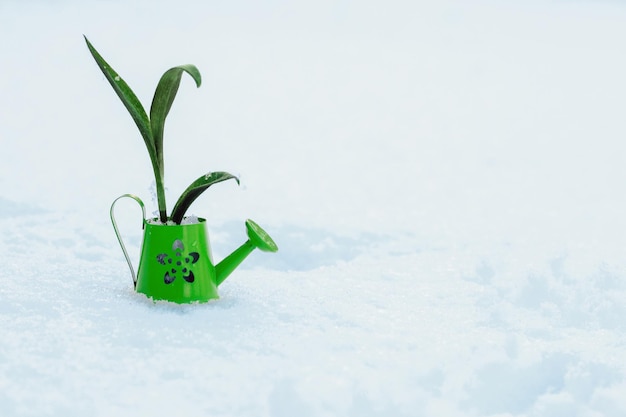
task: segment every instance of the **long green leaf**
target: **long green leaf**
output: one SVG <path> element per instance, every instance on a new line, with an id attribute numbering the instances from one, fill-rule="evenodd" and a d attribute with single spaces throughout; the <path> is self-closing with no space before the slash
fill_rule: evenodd
<path id="1" fill-rule="evenodd" d="M 172 211 L 171 220 L 178 224 L 182 221 L 184 215 L 189 207 L 198 197 L 201 194 L 210 186 L 217 183 L 231 179 L 235 179 L 239 185 L 239 180 L 237 177 L 226 172 L 214 172 L 212 173 L 207 173 L 193 182 L 182 194 L 175 205 Z"/>
<path id="2" fill-rule="evenodd" d="M 163 138 L 165 121 L 177 93 L 183 73 L 186 72 L 193 78 L 199 88 L 201 84 L 201 76 L 199 70 L 193 65 L 181 65 L 170 69 L 163 74 L 157 86 L 153 99 L 150 111 L 150 124 L 154 142 L 155 150 L 160 170 L 162 176 L 164 171 L 163 150 Z"/>
<path id="3" fill-rule="evenodd" d="M 155 178 L 159 212 L 161 221 L 166 222 L 167 220 L 163 170 L 157 154 L 151 129 L 148 117 L 141 103 L 132 90 L 127 84 L 107 62 L 101 56 L 85 36 L 85 40 L 91 54 L 99 67 L 128 111 L 135 122 L 143 138 L 148 151 Z"/>
<path id="4" fill-rule="evenodd" d="M 132 90 L 127 84 L 107 62 L 102 57 L 85 36 L 85 40 L 90 51 L 97 64 L 130 114 L 137 126 L 143 138 L 148 150 L 153 167 L 159 162 L 156 156 L 156 150 L 153 142 L 153 138 L 148 117 L 141 103 Z"/>

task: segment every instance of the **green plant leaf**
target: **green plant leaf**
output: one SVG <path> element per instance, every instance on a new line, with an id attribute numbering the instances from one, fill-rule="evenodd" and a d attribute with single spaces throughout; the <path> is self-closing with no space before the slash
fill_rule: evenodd
<path id="1" fill-rule="evenodd" d="M 107 62 L 102 57 L 89 41 L 85 35 L 84 37 L 90 52 L 97 64 L 132 117 L 136 124 L 143 138 L 148 150 L 153 167 L 158 162 L 153 141 L 153 136 L 151 131 L 149 119 L 141 103 L 132 90 L 127 84 Z"/>
<path id="2" fill-rule="evenodd" d="M 189 207 L 195 200 L 201 194 L 209 187 L 214 184 L 231 179 L 235 179 L 239 185 L 239 179 L 235 176 L 226 172 L 212 172 L 204 175 L 193 182 L 182 194 L 173 208 L 171 219 L 174 223 L 179 224 L 182 220 L 184 215 Z"/>
<path id="3" fill-rule="evenodd" d="M 132 90 L 127 84 L 107 62 L 102 57 L 89 41 L 85 35 L 84 37 L 90 52 L 99 67 L 128 111 L 135 122 L 143 138 L 147 148 L 155 177 L 159 215 L 162 222 L 166 222 L 167 218 L 164 185 L 164 178 L 162 164 L 162 155 L 158 156 L 153 135 L 148 117 L 141 103 Z"/>
<path id="4" fill-rule="evenodd" d="M 153 137 L 155 150 L 160 169 L 161 175 L 164 175 L 163 147 L 163 138 L 165 121 L 177 93 L 183 73 L 186 72 L 193 78 L 198 88 L 201 84 L 201 76 L 199 70 L 193 65 L 181 65 L 170 69 L 163 74 L 157 86 L 153 99 L 150 111 L 150 124 Z"/>

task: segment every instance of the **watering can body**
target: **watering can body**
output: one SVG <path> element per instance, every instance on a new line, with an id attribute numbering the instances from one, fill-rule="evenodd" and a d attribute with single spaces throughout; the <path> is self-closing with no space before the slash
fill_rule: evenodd
<path id="1" fill-rule="evenodd" d="M 204 302 L 219 298 L 218 287 L 239 264 L 256 248 L 264 251 L 275 252 L 278 248 L 269 235 L 253 221 L 247 220 L 245 224 L 248 236 L 247 241 L 216 265 L 213 261 L 205 219 L 199 217 L 197 222 L 186 224 L 162 224 L 156 219 L 145 220 L 145 209 L 142 201 L 134 195 L 124 194 L 114 201 L 111 207 L 111 219 L 119 242 L 130 269 L 136 291 L 156 300 L 166 300 L 178 303 Z M 139 264 L 136 276 L 130 259 L 121 238 L 114 216 L 115 202 L 124 197 L 132 198 L 139 203 L 143 211 L 143 226 L 144 232 Z"/>
<path id="2" fill-rule="evenodd" d="M 167 300 L 179 303 L 202 302 L 218 298 L 216 273 L 211 254 L 205 220 L 199 219 L 199 223 L 182 225 L 164 225 L 149 220 L 145 222 L 144 235 L 137 276 L 136 291 L 158 300 Z"/>

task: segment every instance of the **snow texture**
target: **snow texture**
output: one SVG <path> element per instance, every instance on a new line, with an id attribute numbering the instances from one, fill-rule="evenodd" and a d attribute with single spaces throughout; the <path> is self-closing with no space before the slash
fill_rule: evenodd
<path id="1" fill-rule="evenodd" d="M 85 1 L 28 2 L 0 1 L 0 143 L 0 416 L 274 416 L 619 417 L 626 415 L 626 163 L 626 52 L 626 3 L 614 1 L 266 1 Z M 193 62 L 204 75 L 200 90 L 184 77 L 165 129 L 165 172 L 169 204 L 201 173 L 220 169 L 239 175 L 242 184 L 216 184 L 195 202 L 191 211 L 207 219 L 214 256 L 219 261 L 245 240 L 244 220 L 251 217 L 270 233 L 281 249 L 275 254 L 255 252 L 219 288 L 221 298 L 199 306 L 154 302 L 132 291 L 131 277 L 107 216 L 111 202 L 122 193 L 135 193 L 149 203 L 152 174 L 147 153 L 136 127 L 87 52 L 83 32 L 148 106 L 161 73 L 173 66 Z M 138 259 L 141 237 L 141 209 L 128 198 L 116 206 L 118 221 L 133 260 Z"/>

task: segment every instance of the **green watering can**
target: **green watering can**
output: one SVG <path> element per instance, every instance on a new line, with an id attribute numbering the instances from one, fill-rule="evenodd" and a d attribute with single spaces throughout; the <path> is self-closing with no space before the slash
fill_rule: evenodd
<path id="1" fill-rule="evenodd" d="M 114 230 L 130 269 L 135 290 L 155 300 L 166 300 L 178 303 L 205 302 L 219 297 L 217 288 L 229 275 L 255 248 L 269 252 L 276 252 L 278 247 L 269 235 L 252 220 L 246 220 L 245 225 L 247 230 L 248 240 L 232 253 L 216 265 L 212 259 L 205 219 L 199 218 L 197 223 L 176 225 L 162 224 L 156 219 L 146 219 L 144 203 L 138 197 L 130 194 L 125 194 L 115 199 L 111 206 L 110 215 Z M 136 201 L 142 209 L 144 234 L 138 270 L 136 275 L 115 221 L 114 212 L 115 203 L 122 198 L 130 198 Z"/>

